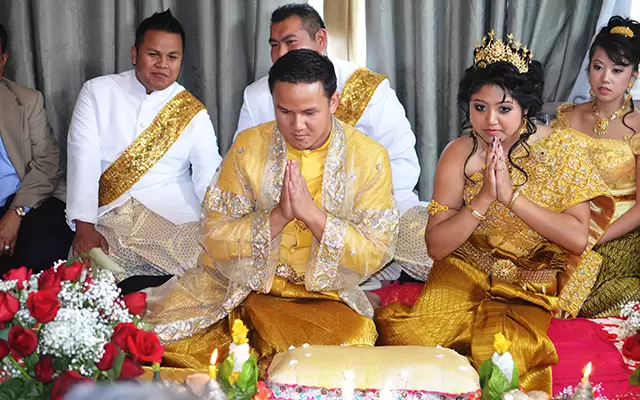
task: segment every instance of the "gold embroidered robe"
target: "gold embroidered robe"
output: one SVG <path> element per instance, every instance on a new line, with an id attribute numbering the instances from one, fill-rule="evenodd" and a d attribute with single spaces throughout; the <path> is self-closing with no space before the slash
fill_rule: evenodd
<path id="1" fill-rule="evenodd" d="M 551 390 L 551 366 L 558 361 L 555 349 L 546 333 L 552 317 L 558 311 L 571 316 L 576 315 L 596 278 L 602 258 L 590 250 L 604 232 L 613 212 L 613 204 L 607 188 L 589 162 L 585 151 L 575 141 L 576 131 L 566 129 L 557 131 L 531 145 L 529 158 L 521 148 L 512 158 L 528 173 L 528 179 L 522 188 L 521 195 L 541 206 L 557 212 L 561 212 L 582 202 L 592 200 L 593 208 L 588 248 L 581 257 L 572 256 L 565 250 L 545 239 L 499 202 L 494 202 L 470 238 L 459 248 L 443 259 L 435 262 L 419 298 L 412 308 L 396 302 L 378 311 L 375 320 L 378 328 L 380 345 L 404 345 L 445 346 L 469 357 L 476 368 L 493 354 L 493 334 L 501 332 L 513 343 L 510 350 L 520 372 L 521 384 L 527 389 Z M 476 173 L 471 178 L 475 183 L 467 182 L 464 192 L 465 201 L 470 201 L 482 188 L 482 173 Z M 514 168 L 510 175 L 513 183 L 523 182 L 523 175 Z M 563 287 L 559 289 L 559 276 L 569 277 Z"/>
<path id="2" fill-rule="evenodd" d="M 286 350 L 290 345 L 313 344 L 343 344 L 374 345 L 377 335 L 372 319 L 373 311 L 371 305 L 357 285 L 386 264 L 393 255 L 399 214 L 394 201 L 388 156 L 383 147 L 353 128 L 335 120 L 326 154 L 320 197 L 321 206 L 328 218 L 320 243 L 313 239 L 303 276 L 289 265 L 280 262 L 281 234 L 271 240 L 270 227 L 270 212 L 278 204 L 287 156 L 287 144 L 273 122 L 260 125 L 239 135 L 223 162 L 215 185 L 210 188 L 203 204 L 201 240 L 206 251 L 201 258 L 202 266 L 152 291 L 149 299 L 151 312 L 148 318 L 163 342 L 168 344 L 164 362 L 169 367 L 205 368 L 213 347 L 225 347 L 229 338 L 226 317 L 242 317 L 252 330 L 251 342 L 265 362 L 276 352 Z"/>
<path id="3" fill-rule="evenodd" d="M 581 315 L 587 317 L 618 316 L 623 305 L 631 301 L 640 300 L 640 228 L 603 244 L 595 245 L 594 250 L 603 257 L 603 263 L 590 295 L 586 300 L 581 310 Z M 636 204 L 636 160 L 640 152 L 640 134 L 631 134 L 620 140 L 593 137 L 586 134 L 579 134 L 577 138 L 582 147 L 587 150 L 591 161 L 602 178 L 608 186 L 616 204 L 616 208 L 612 221 L 616 220 Z M 565 103 L 559 107 L 554 125 L 558 127 L 571 127 L 564 113 L 573 107 L 573 103 Z"/>

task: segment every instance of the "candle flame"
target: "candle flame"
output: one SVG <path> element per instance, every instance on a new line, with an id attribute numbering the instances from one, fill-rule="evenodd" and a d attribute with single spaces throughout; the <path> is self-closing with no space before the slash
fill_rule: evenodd
<path id="1" fill-rule="evenodd" d="M 588 380 L 589 377 L 592 371 L 592 362 L 589 362 L 586 366 L 583 373 L 583 379 Z"/>
<path id="2" fill-rule="evenodd" d="M 215 365 L 217 363 L 218 353 L 218 349 L 216 348 L 213 352 L 210 359 L 210 363 L 211 365 Z"/>

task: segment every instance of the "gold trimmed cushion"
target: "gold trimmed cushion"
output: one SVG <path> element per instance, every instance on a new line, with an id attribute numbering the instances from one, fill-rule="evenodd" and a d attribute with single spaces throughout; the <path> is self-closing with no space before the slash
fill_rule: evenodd
<path id="1" fill-rule="evenodd" d="M 354 387 L 361 389 L 382 389 L 386 387 L 395 390 L 405 389 L 410 391 L 431 392 L 455 395 L 469 395 L 479 390 L 479 376 L 467 359 L 452 350 L 439 347 L 397 346 L 375 347 L 341 346 L 310 346 L 296 348 L 276 355 L 267 371 L 267 380 L 271 388 L 281 388 L 284 392 L 287 388 L 319 388 L 334 389 L 343 387 L 344 371 L 351 369 L 354 373 Z"/>

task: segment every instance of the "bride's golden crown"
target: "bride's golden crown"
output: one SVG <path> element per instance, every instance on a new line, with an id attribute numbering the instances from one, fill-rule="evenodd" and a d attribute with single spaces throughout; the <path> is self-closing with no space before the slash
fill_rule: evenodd
<path id="1" fill-rule="evenodd" d="M 514 41 L 514 34 L 507 34 L 508 42 L 501 39 L 495 39 L 495 31 L 491 30 L 486 37 L 485 35 L 481 42 L 476 42 L 474 66 L 484 68 L 488 65 L 498 62 L 508 62 L 517 68 L 520 73 L 528 73 L 529 65 L 533 57 L 533 53 L 519 41 Z"/>

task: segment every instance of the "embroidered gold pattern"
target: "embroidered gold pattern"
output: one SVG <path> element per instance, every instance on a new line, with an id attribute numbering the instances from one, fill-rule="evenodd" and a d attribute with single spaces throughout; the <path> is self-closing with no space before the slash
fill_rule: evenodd
<path id="1" fill-rule="evenodd" d="M 372 71 L 366 68 L 357 68 L 350 76 L 347 80 L 340 94 L 340 103 L 335 113 L 335 117 L 347 124 L 353 126 L 358 122 L 377 88 L 387 77 Z"/>
<path id="2" fill-rule="evenodd" d="M 428 204 L 427 209 L 432 216 L 442 211 L 448 211 L 449 209 L 448 205 L 438 203 L 435 199 L 432 199 L 430 203 Z"/>
<path id="3" fill-rule="evenodd" d="M 150 125 L 136 139 L 101 175 L 99 183 L 99 206 L 104 206 L 115 200 L 131 188 L 162 158 L 175 142 L 197 113 L 207 108 L 188 91 L 183 90 L 171 99 L 161 110 Z"/>
<path id="4" fill-rule="evenodd" d="M 543 207 L 557 212 L 561 212 L 575 205 L 599 196 L 608 195 L 608 190 L 590 163 L 586 161 L 588 154 L 576 138 L 579 133 L 570 129 L 559 129 L 547 137 L 540 140 L 531 145 L 531 157 L 525 157 L 522 149 L 514 152 L 513 156 L 529 175 L 529 181 L 521 188 L 521 195 Z M 504 251 L 515 257 L 527 259 L 539 244 L 544 243 L 545 239 L 499 202 L 494 202 L 487 212 L 485 220 L 481 221 L 471 237 L 486 243 L 497 252 Z M 587 252 L 584 258 L 579 262 L 561 294 L 563 307 L 567 307 L 569 312 L 573 314 L 580 306 L 591 289 L 600 265 L 591 252 Z M 524 279 L 543 283 L 558 272 L 554 270 L 540 270 L 533 273 L 524 271 L 521 267 L 512 268 L 511 261 L 505 260 L 496 263 L 495 259 L 478 262 L 478 268 L 508 281 L 517 282 Z M 476 183 L 467 182 L 464 192 L 464 199 L 468 203 L 482 188 L 482 173 L 478 172 L 471 177 Z M 522 181 L 521 173 L 515 169 L 510 173 L 512 182 Z M 559 260 L 567 255 L 559 254 L 555 257 Z M 590 240 L 587 251 L 596 241 Z"/>

